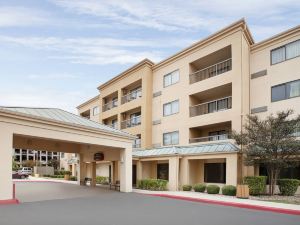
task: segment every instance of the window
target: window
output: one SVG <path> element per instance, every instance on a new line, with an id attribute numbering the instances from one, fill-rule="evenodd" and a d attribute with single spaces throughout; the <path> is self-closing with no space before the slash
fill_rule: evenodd
<path id="1" fill-rule="evenodd" d="M 168 180 L 169 180 L 169 166 L 166 162 L 165 164 L 157 164 L 157 179 Z"/>
<path id="2" fill-rule="evenodd" d="M 99 114 L 99 107 L 97 106 L 93 108 L 93 114 L 94 116 Z"/>
<path id="3" fill-rule="evenodd" d="M 287 60 L 290 59 L 300 56 L 300 40 L 298 40 L 291 43 L 285 45 L 281 47 L 275 49 L 271 51 L 271 64 L 273 65 Z"/>
<path id="4" fill-rule="evenodd" d="M 205 163 L 204 166 L 204 182 L 207 183 L 226 183 L 226 163 Z"/>
<path id="5" fill-rule="evenodd" d="M 163 105 L 163 112 L 164 116 L 166 116 L 174 114 L 179 112 L 179 100 L 175 100 L 175 101 L 167 103 Z"/>
<path id="6" fill-rule="evenodd" d="M 296 166 L 298 167 L 291 167 L 285 168 L 281 170 L 278 178 L 281 179 L 287 178 L 290 179 L 300 179 L 300 166 Z M 259 175 L 262 176 L 268 176 L 267 169 L 265 166 L 261 165 L 259 167 Z M 270 179 L 267 179 L 267 184 L 269 180 Z"/>
<path id="7" fill-rule="evenodd" d="M 278 85 L 271 88 L 271 101 L 273 102 L 287 99 L 300 96 L 300 80 L 295 80 L 297 81 L 294 81 L 283 84 Z"/>
<path id="8" fill-rule="evenodd" d="M 175 132 L 164 133 L 163 136 L 163 144 L 166 145 L 174 145 L 179 144 L 179 132 L 177 131 L 173 131 Z"/>
<path id="9" fill-rule="evenodd" d="M 170 73 L 165 75 L 164 78 L 164 87 L 166 87 L 176 83 L 179 82 L 179 70 L 175 70 L 177 71 L 174 71 Z"/>

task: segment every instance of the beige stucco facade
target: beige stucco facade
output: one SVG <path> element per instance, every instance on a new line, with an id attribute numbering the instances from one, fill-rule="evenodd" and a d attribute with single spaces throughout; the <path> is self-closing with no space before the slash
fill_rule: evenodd
<path id="1" fill-rule="evenodd" d="M 99 86 L 101 111 L 99 118 L 99 122 L 111 125 L 112 121 L 118 120 L 118 128 L 139 136 L 141 140 L 141 149 L 157 149 L 173 146 L 188 146 L 209 145 L 222 142 L 234 143 L 230 138 L 230 133 L 234 130 L 240 132 L 247 114 L 255 114 L 262 118 L 280 110 L 293 109 L 298 115 L 300 111 L 300 98 L 296 97 L 274 102 L 271 98 L 271 90 L 273 86 L 293 81 L 300 79 L 300 56 L 272 65 L 271 60 L 271 50 L 300 39 L 300 30 L 299 26 L 259 43 L 255 43 L 244 20 L 240 20 L 233 24 L 156 64 L 146 59 L 125 71 L 111 80 Z M 242 166 L 241 155 L 237 152 L 214 152 L 209 154 L 183 155 L 161 155 L 150 157 L 136 157 L 133 162 L 136 179 L 157 178 L 159 165 L 163 163 L 168 170 L 169 190 L 178 190 L 184 184 L 194 184 L 200 182 L 204 182 L 205 172 L 212 164 L 225 166 L 222 170 L 226 170 L 224 181 L 219 185 L 228 184 L 237 185 L 240 181 L 242 176 L 258 174 L 258 168 Z M 127 128 L 122 127 L 122 121 L 127 120 L 129 114 L 137 111 L 141 112 L 141 120 L 140 125 Z M 125 103 L 121 101 L 131 90 L 137 87 L 142 87 L 142 96 Z M 112 101 L 118 101 L 113 106 Z"/>

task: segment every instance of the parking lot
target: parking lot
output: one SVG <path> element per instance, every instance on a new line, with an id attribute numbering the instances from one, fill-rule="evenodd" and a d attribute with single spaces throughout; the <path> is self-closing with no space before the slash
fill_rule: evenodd
<path id="1" fill-rule="evenodd" d="M 289 215 L 223 206 L 157 197 L 134 193 L 122 193 L 99 187 L 92 188 L 88 187 L 83 187 L 72 184 L 68 184 L 47 182 L 19 182 L 16 184 L 17 196 L 22 203 L 18 205 L 12 205 L 0 206 L 0 225 L 15 225 L 20 224 L 27 225 L 47 225 L 60 224 L 65 225 L 69 224 L 76 225 L 100 224 L 107 225 L 133 225 L 137 224 L 144 225 L 165 225 L 169 224 L 176 225 L 180 225 L 184 224 L 189 225 L 212 225 L 216 224 L 244 225 L 251 225 L 255 224 L 264 225 L 291 225 L 299 225 L 300 217 L 298 216 Z"/>

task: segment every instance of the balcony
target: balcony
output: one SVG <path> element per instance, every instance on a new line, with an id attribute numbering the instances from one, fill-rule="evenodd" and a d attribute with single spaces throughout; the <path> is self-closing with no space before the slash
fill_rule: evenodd
<path id="1" fill-rule="evenodd" d="M 230 135 L 228 134 L 223 134 L 219 135 L 215 135 L 203 137 L 195 138 L 191 138 L 189 139 L 189 143 L 193 143 L 206 142 L 212 141 L 225 140 L 230 139 Z"/>
<path id="2" fill-rule="evenodd" d="M 232 61 L 231 46 L 228 46 L 221 49 L 203 57 L 191 63 L 190 64 L 190 84 L 191 84 L 210 78 L 227 72 L 231 70 L 232 70 Z"/>
<path id="3" fill-rule="evenodd" d="M 139 89 L 135 89 L 131 91 L 130 92 L 129 94 L 122 96 L 121 100 L 121 104 L 125 104 L 126 103 L 134 100 L 138 98 L 142 97 L 142 88 L 137 88 Z"/>
<path id="4" fill-rule="evenodd" d="M 232 62 L 231 58 L 213 65 L 203 69 L 197 71 L 190 74 L 190 84 L 191 84 L 207 79 L 221 74 L 230 71 L 232 68 Z"/>
<path id="5" fill-rule="evenodd" d="M 190 107 L 190 117 L 192 117 L 206 114 L 211 113 L 217 112 L 229 109 L 233 108 L 232 107 L 232 98 L 233 97 L 230 96 L 226 97 L 211 101 L 203 103 L 196 105 Z"/>
<path id="6" fill-rule="evenodd" d="M 109 110 L 118 106 L 118 99 L 116 99 L 112 100 L 112 101 L 107 103 L 102 106 L 102 111 L 104 112 Z"/>
<path id="7" fill-rule="evenodd" d="M 141 124 L 141 116 L 135 116 L 137 117 L 133 117 L 127 120 L 122 121 L 121 124 L 121 129 L 124 129 L 137 126 Z"/>
<path id="8" fill-rule="evenodd" d="M 189 142 L 190 144 L 202 142 L 219 141 L 226 140 L 231 138 L 231 121 L 226 121 L 226 122 L 211 124 L 203 126 L 189 128 Z"/>

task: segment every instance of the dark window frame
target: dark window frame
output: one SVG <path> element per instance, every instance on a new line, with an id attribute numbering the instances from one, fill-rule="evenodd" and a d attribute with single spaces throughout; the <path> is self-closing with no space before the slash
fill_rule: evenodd
<path id="1" fill-rule="evenodd" d="M 204 182 L 207 183 L 221 183 L 225 184 L 226 182 L 226 162 L 221 162 L 223 163 L 205 163 L 204 166 Z M 219 168 L 217 167 L 212 168 L 212 166 L 216 166 L 219 165 L 220 173 L 223 173 L 219 175 L 219 179 L 215 178 L 217 177 L 212 177 L 207 173 L 212 173 L 214 176 L 216 171 L 210 171 L 208 170 L 213 169 L 217 170 Z"/>
<path id="2" fill-rule="evenodd" d="M 271 66 L 274 65 L 290 60 L 295 58 L 300 57 L 300 55 L 287 59 L 286 56 L 286 46 L 295 42 L 300 41 L 300 39 L 293 41 L 279 47 L 275 48 L 270 51 L 270 64 Z M 284 48 L 285 54 L 285 59 L 283 61 L 275 63 L 272 63 L 272 52 L 281 48 Z"/>
<path id="3" fill-rule="evenodd" d="M 294 82 L 300 82 L 300 79 L 296 80 L 295 80 L 288 82 L 272 86 L 271 89 L 271 102 L 276 102 L 286 100 L 295 98 L 300 97 L 300 95 L 291 97 L 287 97 L 287 85 Z M 273 88 L 280 87 L 278 86 L 283 86 L 284 84 L 285 92 L 285 98 L 283 99 L 273 101 L 272 96 L 272 92 Z"/>

